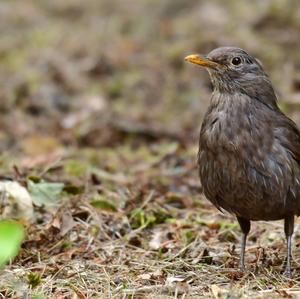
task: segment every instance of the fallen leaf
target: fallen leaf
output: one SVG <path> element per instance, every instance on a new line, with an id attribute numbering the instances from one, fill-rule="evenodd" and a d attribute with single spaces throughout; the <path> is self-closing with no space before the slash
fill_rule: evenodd
<path id="1" fill-rule="evenodd" d="M 212 284 L 210 288 L 211 288 L 211 291 L 213 295 L 216 299 L 220 298 L 221 293 L 221 289 L 217 286 L 218 285 Z"/>
<path id="2" fill-rule="evenodd" d="M 46 167 L 50 166 L 55 165 L 61 160 L 63 155 L 61 151 L 57 151 L 49 153 L 33 156 L 27 156 L 22 159 L 19 165 L 23 168 L 31 169 L 37 167 Z"/>
<path id="3" fill-rule="evenodd" d="M 65 187 L 64 185 L 63 191 L 69 194 L 74 195 L 82 194 L 84 191 L 84 187 L 82 186 L 70 185 L 66 185 Z"/>
<path id="4" fill-rule="evenodd" d="M 155 231 L 152 237 L 152 238 L 149 243 L 149 247 L 154 250 L 158 250 L 160 248 L 162 241 L 162 236 L 163 232 L 161 231 Z"/>
<path id="5" fill-rule="evenodd" d="M 3 211 L 2 215 L 6 218 L 11 218 L 23 220 L 29 220 L 33 218 L 33 210 L 32 199 L 26 188 L 22 186 L 17 182 L 11 181 L 2 181 L 0 184 L 0 192 L 4 193 L 8 200 L 8 202 Z"/>
<path id="6" fill-rule="evenodd" d="M 178 277 L 174 276 L 171 276 L 167 277 L 166 281 L 166 285 L 172 285 L 172 284 L 177 282 L 181 282 L 185 280 L 185 278 L 181 276 L 176 276 Z"/>
<path id="7" fill-rule="evenodd" d="M 41 205 L 47 206 L 49 207 L 58 205 L 60 199 L 60 195 L 64 187 L 64 183 L 54 183 L 44 182 L 34 183 L 33 181 L 29 180 L 28 181 L 28 189 L 32 197 L 33 203 L 37 205 L 38 206 L 43 206 Z"/>
<path id="8" fill-rule="evenodd" d="M 138 275 L 138 278 L 144 280 L 150 280 L 151 276 L 151 274 L 149 273 L 146 273 Z"/>
<path id="9" fill-rule="evenodd" d="M 83 299 L 87 298 L 83 293 L 83 292 L 77 289 L 75 290 L 74 291 L 74 292 L 72 296 L 72 299 Z"/>
<path id="10" fill-rule="evenodd" d="M 95 208 L 101 209 L 103 210 L 110 211 L 114 212 L 118 210 L 117 209 L 114 204 L 104 199 L 94 199 L 89 203 Z"/>
<path id="11" fill-rule="evenodd" d="M 73 218 L 70 212 L 66 211 L 62 216 L 61 224 L 60 229 L 60 234 L 63 236 L 69 232 L 76 224 L 76 223 Z"/>

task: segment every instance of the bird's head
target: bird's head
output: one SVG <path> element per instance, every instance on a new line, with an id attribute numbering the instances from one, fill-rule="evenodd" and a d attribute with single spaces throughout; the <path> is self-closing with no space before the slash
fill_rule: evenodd
<path id="1" fill-rule="evenodd" d="M 262 98 L 264 93 L 267 93 L 269 97 L 274 98 L 270 101 L 272 102 L 276 101 L 276 97 L 274 93 L 272 85 L 261 64 L 258 60 L 251 56 L 245 51 L 239 48 L 233 47 L 223 47 L 212 50 L 209 54 L 204 56 L 196 54 L 185 57 L 186 61 L 205 67 L 208 71 L 210 75 L 212 83 L 215 89 L 221 92 L 232 93 L 237 93 L 235 92 L 246 94 L 252 97 L 260 96 L 260 91 L 262 94 Z"/>

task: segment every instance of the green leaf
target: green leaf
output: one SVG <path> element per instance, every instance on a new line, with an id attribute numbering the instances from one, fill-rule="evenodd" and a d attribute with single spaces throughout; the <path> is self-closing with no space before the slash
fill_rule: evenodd
<path id="1" fill-rule="evenodd" d="M 33 181 L 35 183 L 39 183 L 41 180 L 42 179 L 38 176 L 34 175 L 31 175 L 27 177 L 27 179 Z"/>
<path id="2" fill-rule="evenodd" d="M 70 185 L 66 185 L 65 187 L 64 185 L 63 191 L 69 194 L 74 195 L 82 194 L 84 191 L 84 187 L 82 186 Z"/>
<path id="3" fill-rule="evenodd" d="M 93 199 L 90 203 L 93 207 L 104 210 L 115 212 L 117 211 L 117 209 L 114 204 L 106 200 L 102 199 Z"/>
<path id="4" fill-rule="evenodd" d="M 35 183 L 30 180 L 28 182 L 28 189 L 32 197 L 33 203 L 39 206 L 45 205 L 46 206 L 53 206 L 58 205 L 60 198 L 61 193 L 64 187 L 64 183 L 55 183 L 43 182 Z"/>
<path id="5" fill-rule="evenodd" d="M 15 257 L 17 254 L 19 250 L 21 243 L 24 238 L 24 230 L 22 225 L 14 221 L 8 220 L 4 220 L 0 221 L 0 266 L 2 266 L 11 259 Z"/>

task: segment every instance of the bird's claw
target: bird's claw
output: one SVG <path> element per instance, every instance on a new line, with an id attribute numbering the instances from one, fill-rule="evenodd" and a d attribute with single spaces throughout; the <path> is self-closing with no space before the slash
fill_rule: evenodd
<path id="1" fill-rule="evenodd" d="M 284 274 L 283 272 L 283 276 L 287 277 L 288 278 L 292 278 L 292 274 L 291 269 L 287 269 L 289 268 L 285 269 Z"/>
<path id="2" fill-rule="evenodd" d="M 243 260 L 242 262 L 242 257 L 239 263 L 239 269 L 238 267 L 239 271 L 239 272 L 244 273 L 245 271 L 245 266 Z"/>

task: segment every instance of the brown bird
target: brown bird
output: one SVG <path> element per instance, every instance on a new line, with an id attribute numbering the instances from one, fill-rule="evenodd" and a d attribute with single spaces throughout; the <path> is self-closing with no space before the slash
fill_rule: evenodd
<path id="1" fill-rule="evenodd" d="M 300 214 L 300 133 L 295 123 L 282 113 L 277 105 L 277 99 L 272 85 L 261 64 L 253 57 L 243 50 L 235 47 L 222 47 L 211 51 L 207 56 L 195 55 L 186 56 L 185 60 L 204 67 L 208 70 L 213 86 L 213 91 L 210 103 L 201 127 L 198 158 L 200 180 L 206 197 L 219 209 L 223 209 L 235 215 L 243 233 L 240 257 L 240 270 L 244 272 L 244 259 L 247 234 L 249 233 L 251 220 L 275 220 L 284 219 L 284 229 L 287 241 L 287 262 L 285 272 L 287 276 L 291 276 L 291 239 L 294 228 L 294 216 Z"/>

